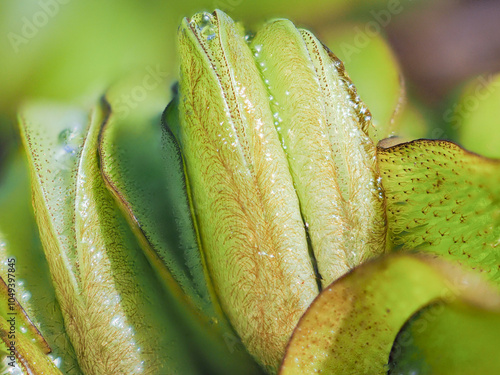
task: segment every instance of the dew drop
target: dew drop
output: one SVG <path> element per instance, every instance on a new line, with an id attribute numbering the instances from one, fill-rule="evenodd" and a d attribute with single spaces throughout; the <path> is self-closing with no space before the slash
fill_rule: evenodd
<path id="1" fill-rule="evenodd" d="M 54 359 L 53 362 L 57 368 L 60 368 L 62 363 L 62 361 L 61 357 L 58 357 Z"/>
<path id="2" fill-rule="evenodd" d="M 27 291 L 21 295 L 21 298 L 22 302 L 26 302 L 30 300 L 32 296 L 30 292 Z"/>
<path id="3" fill-rule="evenodd" d="M 202 18 L 198 25 L 197 25 L 201 35 L 207 39 L 207 41 L 209 41 L 213 40 L 216 36 L 217 27 L 216 26 L 213 22 L 213 17 L 212 15 L 208 13 L 204 13 Z"/>

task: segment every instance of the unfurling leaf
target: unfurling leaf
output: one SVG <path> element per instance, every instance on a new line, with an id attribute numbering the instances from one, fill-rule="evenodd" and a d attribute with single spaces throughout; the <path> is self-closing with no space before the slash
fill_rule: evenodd
<path id="1" fill-rule="evenodd" d="M 179 103 L 180 127 L 174 130 L 180 141 L 185 162 L 204 258 L 222 307 L 250 352 L 266 366 L 276 367 L 291 333 L 300 316 L 318 292 L 313 265 L 309 257 L 306 237 L 290 172 L 276 132 L 266 90 L 241 30 L 222 11 L 214 14 L 198 14 L 190 21 L 184 20 L 179 31 L 181 63 L 180 98 Z"/>
<path id="2" fill-rule="evenodd" d="M 31 303 L 27 297 L 14 306 L 22 324 L 14 356 L 27 373 L 68 374 L 260 374 L 263 367 L 269 374 L 380 374 L 413 371 L 436 373 L 500 369 L 496 357 L 475 368 L 470 357 L 484 355 L 476 343 L 484 338 L 491 347 L 500 345 L 500 301 L 497 291 L 490 291 L 476 274 L 469 275 L 437 258 L 442 255 L 499 282 L 500 208 L 500 161 L 482 158 L 446 141 L 419 141 L 396 145 L 393 138 L 373 144 L 396 129 L 395 114 L 402 106 L 399 76 L 391 68 L 393 60 L 385 53 L 384 77 L 391 80 L 389 100 L 380 101 L 382 123 L 375 123 L 340 61 L 310 32 L 280 18 L 267 23 L 253 36 L 219 10 L 184 19 L 178 31 L 181 72 L 178 90 L 160 118 L 170 96 L 161 85 L 145 84 L 151 76 L 139 77 L 145 98 L 133 104 L 126 100 L 139 83 L 126 80 L 112 86 L 92 110 L 34 102 L 21 108 L 21 131 L 31 171 L 32 199 L 45 258 L 39 265 L 40 277 L 27 276 L 26 266 L 35 268 L 42 252 L 37 242 L 32 252 L 26 241 L 15 236 L 7 215 L 0 219 L 0 273 L 3 278 L 11 256 L 24 262 L 19 274 L 42 289 Z M 0 356 L 8 350 L 9 314 L 5 302 L 0 311 Z M 440 334 L 457 339 L 460 328 L 473 345 L 440 347 Z M 423 332 L 419 319 L 437 306 L 444 308 Z M 384 254 L 390 249 L 420 251 L 433 255 Z M 0 302 L 11 298 L 7 287 L 0 282 Z M 34 223 L 14 217 L 13 223 L 28 223 L 24 233 L 29 233 Z M 18 206 L 8 203 L 0 190 L 0 208 Z M 64 363 L 47 355 L 53 346 Z M 47 325 L 52 307 L 57 319 Z"/>
<path id="3" fill-rule="evenodd" d="M 189 345 L 198 356 L 197 362 L 202 364 L 202 373 L 257 375 L 261 372 L 256 363 L 246 351 L 221 310 L 210 284 L 210 276 L 205 274 L 189 204 L 183 164 L 178 144 L 170 131 L 161 124 L 160 116 L 167 103 L 166 93 L 163 89 L 148 92 L 148 101 L 141 102 L 131 113 L 120 111 L 121 98 L 136 87 L 136 81 L 132 77 L 116 84 L 108 90 L 106 97 L 111 107 L 111 112 L 101 130 L 99 150 L 101 169 L 106 183 L 129 219 L 141 242 L 146 255 L 157 272 L 162 282 L 175 298 L 168 307 L 181 311 L 176 322 L 190 338 Z"/>
<path id="4" fill-rule="evenodd" d="M 283 20 L 273 21 L 259 31 L 249 45 L 240 27 L 221 11 L 201 13 L 183 21 L 179 32 L 181 64 L 180 94 L 167 111 L 166 121 L 178 139 L 182 150 L 197 228 L 207 269 L 222 307 L 250 352 L 266 367 L 274 371 L 283 354 L 286 343 L 297 321 L 320 289 L 365 260 L 385 251 L 386 220 L 374 145 L 367 133 L 371 115 L 356 93 L 340 62 L 309 31 L 297 29 L 292 23 Z"/>
<path id="5" fill-rule="evenodd" d="M 270 96 L 269 104 L 273 113 L 274 122 L 286 153 L 296 191 L 300 201 L 300 208 L 306 224 L 323 285 L 327 285 L 370 257 L 385 252 L 385 230 L 386 226 L 383 194 L 376 162 L 375 146 L 367 134 L 371 121 L 370 113 L 357 94 L 355 89 L 345 72 L 342 63 L 308 31 L 296 28 L 289 20 L 279 20 L 270 23 L 258 32 L 251 44 Z"/>
<path id="6" fill-rule="evenodd" d="M 196 373 L 195 364 L 187 359 L 188 351 L 175 323 L 177 317 L 170 314 L 168 297 L 160 287 L 134 236 L 102 180 L 99 168 L 97 148 L 100 128 L 107 115 L 108 108 L 97 105 L 90 115 L 79 109 L 40 103 L 26 106 L 21 113 L 21 128 L 29 159 L 32 175 L 33 198 L 36 216 L 57 297 L 61 308 L 67 333 L 75 349 L 81 369 L 86 374 L 121 373 L 155 373 L 161 369 L 165 372 Z"/>

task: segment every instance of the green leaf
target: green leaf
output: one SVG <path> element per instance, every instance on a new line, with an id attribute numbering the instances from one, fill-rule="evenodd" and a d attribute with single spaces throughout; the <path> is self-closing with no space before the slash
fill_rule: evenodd
<path id="1" fill-rule="evenodd" d="M 500 244 L 500 161 L 485 158 L 466 151 L 451 142 L 421 140 L 395 146 L 387 149 L 379 149 L 378 158 L 387 200 L 387 206 L 390 234 L 397 249 L 406 250 L 420 250 L 445 257 L 480 272 L 498 284 L 500 280 L 500 258 L 496 249 Z"/>
<path id="2" fill-rule="evenodd" d="M 365 263 L 332 284 L 322 292 L 309 308 L 299 322 L 289 343 L 280 373 L 284 375 L 314 373 L 343 374 L 387 374 L 389 356 L 393 343 L 401 327 L 415 312 L 434 301 L 450 301 L 462 295 L 471 295 L 477 292 L 477 277 L 463 274 L 456 268 L 451 268 L 446 264 L 428 258 L 409 255 L 392 255 Z M 488 299 L 491 292 L 476 297 Z"/>
<path id="3" fill-rule="evenodd" d="M 214 318 L 216 314 L 211 303 L 187 195 L 182 158 L 179 147 L 169 130 L 162 128 L 159 117 L 169 101 L 163 89 L 159 92 L 148 91 L 148 99 L 138 104 L 135 108 L 122 109 L 123 103 L 122 98 L 133 90 L 136 80 L 131 78 L 113 86 L 105 96 L 111 106 L 111 114 L 102 128 L 100 142 L 101 168 L 106 182 L 112 192 L 132 220 L 132 224 L 139 228 L 146 245 L 155 254 L 149 255 L 153 264 L 160 263 L 157 268 L 165 267 L 171 275 L 166 277 L 174 280 L 193 301 L 198 308 Z"/>
<path id="4" fill-rule="evenodd" d="M 187 193 L 182 158 L 178 144 L 170 131 L 161 125 L 160 116 L 167 102 L 167 94 L 164 89 L 147 91 L 148 99 L 140 103 L 134 108 L 124 108 L 123 98 L 135 89 L 141 77 L 132 76 L 112 86 L 105 95 L 111 106 L 111 112 L 101 130 L 100 143 L 101 169 L 106 183 L 136 230 L 146 255 L 164 282 L 166 289 L 176 297 L 176 303 L 182 317 L 175 322 L 190 331 L 190 346 L 196 349 L 197 355 L 203 363 L 203 372 L 219 374 L 257 374 L 261 371 L 246 351 L 221 311 L 216 298 L 209 290 L 210 276 L 205 275 Z"/>
<path id="5" fill-rule="evenodd" d="M 23 369 L 28 374 L 62 375 L 62 373 L 51 360 L 47 354 L 42 351 L 39 346 L 31 340 L 28 335 L 17 332 L 14 335 L 10 329 L 13 327 L 11 317 L 7 318 L 0 316 L 0 338 L 8 351 L 8 355 L 6 359 L 9 367 L 9 371 L 17 367 Z M 7 300 L 2 296 L 2 303 L 6 305 Z"/>
<path id="6" fill-rule="evenodd" d="M 196 373 L 196 365 L 189 357 L 185 342 L 175 322 L 177 317 L 170 312 L 172 297 L 164 293 L 139 245 L 102 180 L 98 160 L 98 137 L 102 123 L 108 114 L 106 107 L 97 106 L 90 114 L 78 108 L 38 103 L 25 106 L 21 113 L 21 127 L 31 169 L 35 211 L 42 241 L 69 337 L 76 351 L 81 368 L 87 374 L 118 373 L 148 373 L 161 371 L 165 373 Z"/>
<path id="7" fill-rule="evenodd" d="M 359 98 L 340 61 L 309 31 L 297 28 L 288 20 L 279 20 L 268 23 L 257 33 L 251 45 L 267 88 L 275 125 L 285 150 L 300 204 L 301 212 L 307 227 L 318 268 L 324 287 L 370 257 L 385 252 L 386 224 L 383 195 L 376 163 L 375 148 L 367 133 L 371 124 L 369 111 Z"/>
<path id="8" fill-rule="evenodd" d="M 406 324 L 398 335 L 391 352 L 390 375 L 419 374 L 445 375 L 450 374 L 500 374 L 500 359 L 498 355 L 498 349 L 500 345 L 500 304 L 498 295 L 494 295 L 487 300 L 470 302 L 458 300 L 448 304 L 444 303 L 434 303 L 420 311 Z"/>
<path id="9" fill-rule="evenodd" d="M 500 133 L 498 130 L 498 120 L 500 117 L 500 107 L 498 104 L 500 101 L 500 74 L 493 76 L 491 75 L 486 77 L 482 76 L 475 79 L 466 87 L 458 102 L 452 109 L 450 120 L 452 129 L 456 130 L 458 134 L 458 141 L 467 149 L 487 157 L 500 158 Z"/>
<path id="10" fill-rule="evenodd" d="M 57 362 L 59 367 L 64 374 L 74 375 L 81 374 L 74 350 L 65 331 L 62 315 L 57 301 L 37 229 L 31 206 L 29 173 L 25 155 L 15 151 L 7 160 L 0 189 L 0 212 L 6 213 L 0 216 L 0 275 L 4 280 L 8 280 L 8 259 L 14 258 L 16 262 L 15 271 L 15 290 L 19 301 L 35 326 L 41 333 L 51 349 L 51 356 Z"/>
<path id="11" fill-rule="evenodd" d="M 32 322 L 18 301 L 16 287 L 16 260 L 10 257 L 7 261 L 8 272 L 5 280 L 0 277 L 0 338 L 3 342 L 7 351 L 7 360 L 9 367 L 13 368 L 17 367 L 21 368 L 28 374 L 36 373 L 52 375 L 62 374 L 48 355 L 52 350 L 39 331 Z"/>
<path id="12" fill-rule="evenodd" d="M 213 14 L 202 13 L 182 22 L 179 32 L 181 71 L 179 110 L 180 122 L 177 133 L 184 158 L 197 226 L 207 267 L 222 307 L 250 353 L 271 371 L 275 370 L 283 354 L 285 346 L 296 323 L 318 291 L 313 267 L 309 255 L 305 232 L 286 158 L 275 130 L 267 92 L 241 30 L 224 12 L 217 11 Z"/>

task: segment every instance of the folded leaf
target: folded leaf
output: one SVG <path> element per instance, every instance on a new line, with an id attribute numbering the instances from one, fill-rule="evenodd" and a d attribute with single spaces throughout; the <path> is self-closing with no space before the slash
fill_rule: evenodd
<path id="1" fill-rule="evenodd" d="M 278 20 L 268 24 L 258 32 L 251 45 L 269 93 L 269 102 L 273 112 L 274 122 L 287 155 L 294 183 L 300 202 L 301 211 L 307 226 L 323 285 L 327 285 L 370 257 L 385 252 L 385 221 L 384 200 L 375 155 L 375 146 L 368 136 L 368 129 L 371 125 L 371 114 L 357 95 L 356 90 L 344 71 L 343 64 L 308 31 L 298 29 L 288 20 Z"/>
<path id="2" fill-rule="evenodd" d="M 295 330 L 287 349 L 280 373 L 284 375 L 317 373 L 338 374 L 387 374 L 389 356 L 393 343 L 401 327 L 413 314 L 433 301 L 451 301 L 463 295 L 471 295 L 477 292 L 477 278 L 429 258 L 406 255 L 393 255 L 363 264 L 325 289 L 312 304 L 301 319 Z M 493 294 L 489 291 L 476 297 L 487 299 Z"/>
<path id="3" fill-rule="evenodd" d="M 111 107 L 111 112 L 101 131 L 100 144 L 101 167 L 105 181 L 114 195 L 132 220 L 134 226 L 138 227 L 146 242 L 146 247 L 153 253 L 149 256 L 156 268 L 165 268 L 169 274 L 166 278 L 175 280 L 198 308 L 214 318 L 216 314 L 211 303 L 188 201 L 182 159 L 178 145 L 169 131 L 161 127 L 160 116 L 167 104 L 167 94 L 162 90 L 148 91 L 148 100 L 137 104 L 133 111 L 123 111 L 121 98 L 134 89 L 135 79 L 131 78 L 115 85 L 107 92 L 106 97 Z"/>
<path id="4" fill-rule="evenodd" d="M 181 73 L 179 106 L 180 124 L 169 124 L 180 141 L 187 172 L 197 226 L 207 267 L 222 307 L 247 348 L 264 365 L 272 371 L 278 365 L 289 337 L 300 316 L 318 292 L 314 270 L 308 252 L 305 232 L 299 209 L 299 205 L 285 156 L 275 129 L 267 92 L 241 30 L 223 12 L 217 11 L 213 14 L 202 13 L 183 21 L 179 31 Z"/>
<path id="5" fill-rule="evenodd" d="M 387 149 L 379 149 L 378 156 L 383 183 L 387 198 L 387 206 L 390 234 L 395 245 L 402 250 L 418 249 L 456 261 L 465 266 L 480 272 L 498 284 L 500 280 L 500 253 L 496 250 L 500 243 L 500 161 L 484 158 L 466 151 L 451 142 L 421 140 L 395 146 Z"/>
<path id="6" fill-rule="evenodd" d="M 65 331 L 63 320 L 59 305 L 56 299 L 55 292 L 50 276 L 48 266 L 38 234 L 31 206 L 29 173 L 25 155 L 16 151 L 7 161 L 0 190 L 0 212 L 6 213 L 0 216 L 0 275 L 4 280 L 8 280 L 9 268 L 9 259 L 15 259 L 15 287 L 16 297 L 23 307 L 33 324 L 39 330 L 51 349 L 51 357 L 64 374 L 73 375 L 81 374 L 74 350 Z"/>
<path id="7" fill-rule="evenodd" d="M 122 373 L 196 373 L 196 364 L 189 360 L 187 348 L 175 324 L 176 316 L 169 312 L 169 296 L 162 291 L 156 278 L 140 247 L 101 178 L 98 159 L 98 138 L 101 126 L 107 114 L 107 108 L 97 106 L 90 115 L 80 109 L 40 103 L 27 106 L 21 111 L 21 128 L 31 167 L 35 212 L 44 248 L 69 337 L 76 351 L 81 368 L 85 374 Z"/>
<path id="8" fill-rule="evenodd" d="M 180 312 L 180 318 L 175 322 L 190 334 L 190 347 L 195 348 L 204 373 L 227 374 L 258 374 L 261 370 L 245 350 L 241 342 L 228 323 L 218 304 L 216 297 L 209 291 L 210 277 L 205 275 L 187 194 L 182 159 L 179 147 L 171 132 L 160 124 L 160 116 L 166 104 L 167 94 L 163 89 L 148 91 L 148 100 L 137 104 L 133 111 L 121 111 L 122 98 L 137 87 L 135 76 L 114 85 L 105 95 L 111 106 L 111 112 L 101 130 L 100 143 L 101 168 L 105 181 L 138 233 L 146 255 L 164 283 L 167 289 L 176 299 L 176 307 Z M 175 309 L 172 303 L 169 308 Z"/>

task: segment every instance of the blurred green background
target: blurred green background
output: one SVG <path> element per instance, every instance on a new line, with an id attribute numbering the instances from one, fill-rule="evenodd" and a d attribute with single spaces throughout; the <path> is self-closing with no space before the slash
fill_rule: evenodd
<path id="1" fill-rule="evenodd" d="M 400 122 L 403 127 L 402 134 L 408 138 L 427 137 L 462 141 L 461 134 L 476 134 L 467 123 L 493 118 L 482 111 L 483 103 L 489 101 L 489 113 L 497 114 L 499 94 L 494 74 L 500 67 L 500 28 L 496 25 L 500 15 L 500 5 L 498 1 L 420 0 L 253 0 L 226 0 L 148 1 L 126 0 L 1 0 L 0 9 L 0 166 L 12 150 L 18 148 L 16 113 L 19 104 L 28 99 L 41 97 L 65 101 L 80 101 L 87 96 L 101 92 L 118 79 L 133 73 L 148 87 L 163 85 L 167 91 L 177 77 L 176 30 L 181 18 L 202 10 L 222 9 L 251 30 L 269 18 L 286 17 L 316 33 L 343 61 L 362 97 L 372 111 L 376 124 L 391 131 Z M 147 100 L 147 88 L 128 99 L 127 106 L 133 109 L 134 100 Z M 495 120 L 482 131 L 491 137 L 491 129 L 498 129 Z M 490 139 L 492 151 L 485 152 L 494 157 L 498 138 Z M 467 146 L 479 152 L 481 141 L 470 141 Z M 404 77 L 406 95 L 402 96 L 401 81 Z M 484 95 L 476 95 L 474 87 L 478 87 Z"/>

